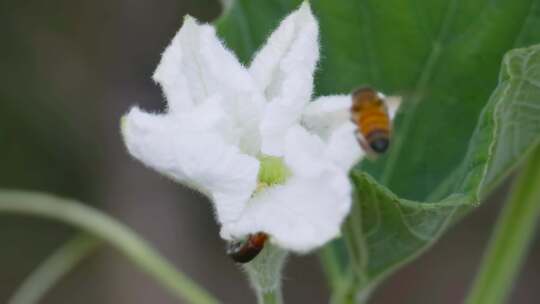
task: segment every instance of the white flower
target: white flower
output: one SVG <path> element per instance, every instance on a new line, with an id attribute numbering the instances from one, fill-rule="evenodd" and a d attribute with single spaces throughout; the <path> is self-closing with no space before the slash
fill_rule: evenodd
<path id="1" fill-rule="evenodd" d="M 249 68 L 243 67 L 232 53 L 218 39 L 212 26 L 199 24 L 189 16 L 166 50 L 153 78 L 161 85 L 168 103 L 168 111 L 163 114 L 149 114 L 134 106 L 123 120 L 122 132 L 129 152 L 148 166 L 207 195 L 213 203 L 218 220 L 222 226 L 221 235 L 225 240 L 236 240 L 257 232 L 264 232 L 270 235 L 270 241 L 280 247 L 299 252 L 305 252 L 320 246 L 339 235 L 340 227 L 351 206 L 351 186 L 348 179 L 348 171 L 363 155 L 354 136 L 355 127 L 349 121 L 348 111 L 351 101 L 349 95 L 321 97 L 310 104 L 313 87 L 313 75 L 319 57 L 318 26 L 308 4 L 304 3 L 299 9 L 285 18 L 253 60 Z"/>

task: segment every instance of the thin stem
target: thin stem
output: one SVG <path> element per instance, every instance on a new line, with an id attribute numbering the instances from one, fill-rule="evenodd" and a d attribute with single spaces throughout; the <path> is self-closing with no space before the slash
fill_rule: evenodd
<path id="1" fill-rule="evenodd" d="M 84 259 L 94 252 L 102 242 L 92 236 L 86 234 L 82 234 L 69 241 L 58 249 L 35 269 L 25 280 L 19 287 L 8 302 L 8 304 L 29 304 L 36 303 L 60 280 L 71 270 Z"/>
<path id="2" fill-rule="evenodd" d="M 342 286 L 348 287 L 348 290 L 338 290 L 338 295 L 343 298 L 339 300 L 342 301 L 357 303 L 366 303 L 368 299 L 371 290 L 368 285 L 369 280 L 367 271 L 368 263 L 368 255 L 366 243 L 362 228 L 362 212 L 359 204 L 355 199 L 355 203 L 344 226 L 344 233 L 343 235 L 349 256 L 350 268 L 353 275 L 352 277 L 348 277 L 349 281 Z"/>
<path id="3" fill-rule="evenodd" d="M 495 304 L 502 303 L 506 300 L 515 278 L 523 262 L 525 255 L 534 235 L 536 224 L 540 217 L 540 146 L 533 150 L 532 154 L 526 163 L 521 174 L 515 184 L 508 203 L 503 210 L 497 223 L 494 234 L 489 245 L 472 289 L 465 303 L 470 304 Z"/>
<path id="4" fill-rule="evenodd" d="M 211 304 L 217 303 L 218 301 L 184 274 L 176 270 L 174 266 L 165 259 L 146 242 L 139 237 L 130 229 L 113 218 L 95 209 L 72 200 L 63 199 L 43 194 L 13 191 L 1 191 L 0 196 L 0 212 L 35 216 L 53 219 L 72 225 L 84 230 L 109 243 L 129 258 L 132 262 L 178 297 L 190 303 Z"/>
<path id="5" fill-rule="evenodd" d="M 328 244 L 319 251 L 319 257 L 320 261 L 329 283 L 331 289 L 336 290 L 340 284 L 344 277 L 342 268 L 340 264 L 339 258 L 335 244 Z"/>
<path id="6" fill-rule="evenodd" d="M 246 271 L 252 287 L 256 293 L 258 302 L 260 304 L 279 304 L 283 303 L 281 287 L 282 272 L 286 259 L 287 255 L 286 251 L 270 244 L 268 244 L 254 260 L 248 263 L 243 265 L 243 267 Z"/>
<path id="7" fill-rule="evenodd" d="M 281 304 L 283 303 L 281 291 L 281 288 L 278 288 L 278 289 L 266 292 L 262 292 L 262 294 L 258 295 L 259 299 L 259 303 L 264 304 Z"/>
<path id="8" fill-rule="evenodd" d="M 354 303 L 355 296 L 357 283 L 357 279 L 351 267 L 344 269 L 344 265 L 341 265 L 338 243 L 337 242 L 333 244 L 328 244 L 319 251 L 319 257 L 329 283 L 332 293 L 330 303 L 335 304 L 345 304 Z"/>

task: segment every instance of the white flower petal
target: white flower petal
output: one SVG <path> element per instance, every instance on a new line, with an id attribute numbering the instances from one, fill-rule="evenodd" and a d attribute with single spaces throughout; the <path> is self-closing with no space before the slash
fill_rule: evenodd
<path id="1" fill-rule="evenodd" d="M 300 252 L 305 252 L 320 246 L 339 235 L 340 227 L 350 208 L 351 202 L 351 188 L 348 178 L 348 172 L 352 163 L 350 153 L 334 150 L 329 144 L 337 144 L 339 149 L 344 147 L 349 148 L 346 133 L 352 124 L 337 129 L 335 134 L 330 137 L 329 143 L 325 143 L 319 136 L 308 133 L 303 127 L 296 125 L 290 129 L 285 139 L 286 145 L 284 159 L 287 166 L 293 174 L 284 185 L 273 186 L 251 199 L 241 219 L 237 222 L 224 226 L 222 230 L 222 237 L 230 239 L 240 238 L 250 233 L 263 232 L 268 233 L 273 241 L 280 247 Z M 360 153 L 357 144 L 351 148 L 359 157 Z M 354 133 L 350 133 L 354 142 Z M 343 156 L 346 159 L 335 159 Z"/>
<path id="2" fill-rule="evenodd" d="M 363 158 L 365 153 L 360 147 L 356 139 L 355 134 L 356 126 L 350 122 L 350 115 L 351 99 L 350 95 L 336 95 L 321 97 L 310 103 L 304 112 L 302 118 L 302 124 L 310 131 L 322 137 L 325 142 L 326 147 L 324 155 L 334 163 L 347 172 L 352 166 Z"/>
<path id="3" fill-rule="evenodd" d="M 277 156 L 282 156 L 284 152 L 284 148 L 285 144 L 284 140 L 289 128 L 298 123 L 299 119 L 299 116 L 303 109 L 303 105 L 287 106 L 283 105 L 278 102 L 272 102 L 265 107 L 263 118 L 260 124 L 260 133 L 262 137 L 262 141 L 261 150 L 263 154 Z"/>
<path id="4" fill-rule="evenodd" d="M 242 154 L 236 147 L 226 144 L 222 136 L 214 131 L 212 123 L 206 126 L 202 123 L 196 127 L 188 128 L 171 115 L 156 115 L 143 112 L 134 107 L 123 119 L 122 133 L 129 152 L 136 158 L 157 171 L 206 194 L 213 200 L 217 213 L 218 220 L 223 224 L 238 219 L 256 186 L 259 163 L 252 157 Z M 194 121 L 201 117 L 194 113 L 195 116 L 187 120 Z"/>
<path id="5" fill-rule="evenodd" d="M 207 25 L 199 25 L 192 17 L 186 17 L 182 27 L 164 53 L 161 61 L 154 75 L 154 79 L 160 83 L 166 95 L 171 113 L 178 113 L 187 111 L 213 96 L 221 97 L 223 107 L 235 125 L 238 132 L 239 144 L 243 152 L 253 155 L 259 151 L 260 137 L 258 127 L 264 99 L 261 92 L 256 87 L 250 74 L 239 62 L 233 53 L 226 49 L 216 35 L 214 27 Z"/>
<path id="6" fill-rule="evenodd" d="M 262 95 L 255 99 L 238 96 L 244 94 L 252 95 L 256 88 L 249 72 L 239 63 L 234 54 L 224 47 L 216 35 L 213 27 L 207 24 L 199 25 L 194 18 L 187 16 L 183 25 L 163 54 L 161 61 L 154 75 L 154 80 L 160 83 L 164 91 L 172 111 L 183 111 L 205 100 L 210 96 L 218 94 L 224 97 L 234 96 L 244 102 L 251 102 L 262 103 Z"/>
<path id="7" fill-rule="evenodd" d="M 354 164 L 364 157 L 364 153 L 357 142 L 354 131 L 356 127 L 348 121 L 336 128 L 327 141 L 323 141 L 319 136 L 310 133 L 300 126 L 296 126 L 290 129 L 286 137 L 286 146 L 284 158 L 286 164 L 295 175 L 309 178 L 322 176 L 326 170 L 335 170 L 340 171 L 344 174 L 347 174 Z"/>
<path id="8" fill-rule="evenodd" d="M 260 128 L 262 137 L 262 153 L 278 156 L 283 155 L 283 141 L 286 130 L 298 121 L 305 106 L 309 102 L 313 89 L 313 75 L 319 55 L 318 32 L 318 25 L 308 4 L 304 3 L 300 8 L 284 20 L 255 58 L 250 68 L 250 72 L 257 81 L 261 90 L 264 90 L 266 99 L 270 101 L 263 115 Z"/>
<path id="9" fill-rule="evenodd" d="M 240 149 L 247 154 L 252 155 L 256 155 L 260 152 L 261 138 L 259 127 L 261 113 L 261 109 L 257 104 L 248 102 L 244 100 L 234 98 L 227 101 L 234 104 L 229 106 L 230 111 L 229 112 L 230 117 L 234 120 L 235 126 L 239 131 L 239 140 L 238 144 Z"/>
<path id="10" fill-rule="evenodd" d="M 186 17 L 182 27 L 175 36 L 169 46 L 165 49 L 160 62 L 152 78 L 161 85 L 167 100 L 170 111 L 181 111 L 188 110 L 200 99 L 203 92 L 203 84 L 198 74 L 198 70 L 195 55 L 199 31 L 199 25 L 191 17 Z"/>
<path id="11" fill-rule="evenodd" d="M 285 138 L 285 150 L 284 159 L 287 166 L 291 170 L 294 175 L 308 178 L 321 176 L 327 167 L 327 161 L 321 157 L 324 157 L 325 144 L 318 136 L 310 134 L 303 128 L 299 126 L 291 128 Z"/>
<path id="12" fill-rule="evenodd" d="M 213 83 L 211 89 L 221 92 L 228 91 L 231 93 L 249 93 L 255 91 L 255 87 L 253 79 L 245 67 L 243 67 L 234 54 L 224 46 L 217 36 L 213 27 L 208 25 L 200 25 L 199 51 L 204 69 L 209 74 L 204 76 L 209 76 Z"/>
<path id="13" fill-rule="evenodd" d="M 266 44 L 257 52 L 250 65 L 249 71 L 261 89 L 264 90 L 269 87 L 271 82 L 275 80 L 274 75 L 279 67 L 280 62 L 289 49 L 292 42 L 295 37 L 296 26 L 298 14 L 298 10 L 287 16 L 274 31 L 267 40 Z"/>
<path id="14" fill-rule="evenodd" d="M 223 99 L 219 96 L 212 96 L 202 104 L 196 106 L 189 111 L 177 113 L 173 112 L 168 114 L 175 122 L 178 128 L 188 131 L 205 131 L 214 132 L 220 135 L 223 140 L 228 144 L 238 146 L 241 140 L 242 131 L 234 121 L 232 117 L 225 112 Z"/>
<path id="15" fill-rule="evenodd" d="M 348 172 L 354 164 L 358 162 L 365 156 L 365 152 L 360 146 L 355 135 L 356 126 L 352 122 L 347 121 L 333 131 L 327 143 L 325 153 L 325 157 L 341 168 L 344 172 Z"/>
<path id="16" fill-rule="evenodd" d="M 329 172 L 326 176 L 314 179 L 292 178 L 285 185 L 273 187 L 257 195 L 251 200 L 240 221 L 223 226 L 221 234 L 225 237 L 239 238 L 257 232 L 265 232 L 271 236 L 271 241 L 280 247 L 302 253 L 315 249 L 336 237 L 340 234 L 340 227 L 351 206 L 351 190 L 349 182 L 346 176 Z"/>
<path id="17" fill-rule="evenodd" d="M 202 58 L 202 62 L 208 69 L 209 73 L 206 77 L 209 88 L 219 93 L 223 98 L 225 103 L 224 107 L 228 114 L 233 120 L 237 129 L 240 131 L 239 145 L 243 151 L 254 156 L 259 151 L 260 138 L 258 126 L 262 109 L 264 102 L 264 98 L 260 92 L 255 86 L 252 78 L 248 71 L 241 65 L 233 53 L 226 49 L 216 36 L 215 29 L 209 26 L 205 26 L 201 29 L 200 46 L 200 50 Z"/>
<path id="18" fill-rule="evenodd" d="M 350 120 L 351 115 L 350 110 L 352 104 L 351 95 L 334 95 L 321 97 L 308 104 L 302 115 L 302 124 L 309 130 L 319 135 L 323 138 L 327 138 L 332 134 L 334 130 Z"/>
<path id="19" fill-rule="evenodd" d="M 318 24 L 312 13 L 308 3 L 304 2 L 299 9 L 295 11 L 283 20 L 279 26 L 272 34 L 267 42 L 254 58 L 249 69 L 261 89 L 267 91 L 267 97 L 271 99 L 281 94 L 284 94 L 286 90 L 291 89 L 299 92 L 293 95 L 304 95 L 309 97 L 311 93 L 313 74 L 319 56 L 318 33 Z"/>

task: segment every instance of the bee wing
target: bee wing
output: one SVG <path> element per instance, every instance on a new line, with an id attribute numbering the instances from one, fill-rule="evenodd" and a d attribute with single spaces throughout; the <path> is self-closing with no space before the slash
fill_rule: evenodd
<path id="1" fill-rule="evenodd" d="M 391 120 L 393 120 L 400 106 L 402 101 L 402 97 L 400 96 L 390 96 L 386 97 L 387 108 L 388 110 L 388 116 L 389 114 Z"/>

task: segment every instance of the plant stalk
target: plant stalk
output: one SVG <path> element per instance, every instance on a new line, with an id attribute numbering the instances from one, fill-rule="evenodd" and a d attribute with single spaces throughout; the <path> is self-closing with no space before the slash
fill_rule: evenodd
<path id="1" fill-rule="evenodd" d="M 45 194 L 4 190 L 0 192 L 0 213 L 27 215 L 57 220 L 74 226 L 84 230 L 98 238 L 102 239 L 107 242 L 129 258 L 132 262 L 179 298 L 189 303 L 202 304 L 214 304 L 218 302 L 215 298 L 184 274 L 180 272 L 145 241 L 130 229 L 112 217 L 93 208 L 72 200 L 63 199 Z"/>
<path id="2" fill-rule="evenodd" d="M 465 302 L 467 304 L 495 304 L 504 303 L 507 298 L 534 236 L 536 225 L 540 217 L 540 145 L 533 150 L 523 168 L 513 187 L 508 203 L 503 209 L 496 225 L 495 230 L 472 288 Z"/>
<path id="3" fill-rule="evenodd" d="M 283 302 L 281 287 L 282 273 L 283 268 L 286 261 L 287 253 L 286 251 L 270 244 L 268 244 L 254 260 L 248 263 L 243 266 L 246 271 L 252 287 L 256 293 L 258 302 L 260 304 L 282 304 Z"/>
<path id="4" fill-rule="evenodd" d="M 64 244 L 38 266 L 24 281 L 8 301 L 7 304 L 27 304 L 38 303 L 43 296 L 59 281 L 70 271 L 84 259 L 92 254 L 99 246 L 102 242 L 94 237 L 86 234 L 81 234 Z"/>
<path id="5" fill-rule="evenodd" d="M 283 302 L 282 294 L 281 292 L 281 288 L 278 288 L 278 289 L 267 292 L 262 292 L 259 296 L 258 294 L 258 299 L 259 303 L 264 304 L 282 304 Z"/>

